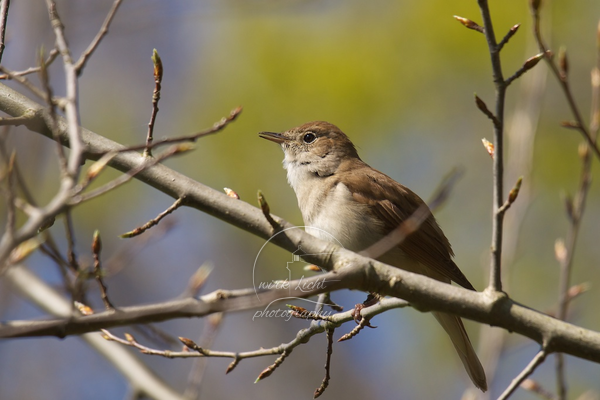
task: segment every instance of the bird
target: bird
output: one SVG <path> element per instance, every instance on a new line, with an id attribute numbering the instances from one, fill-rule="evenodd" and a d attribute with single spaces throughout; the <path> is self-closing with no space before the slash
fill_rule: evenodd
<path id="1" fill-rule="evenodd" d="M 336 126 L 324 121 L 312 121 L 280 133 L 260 131 L 259 136 L 280 145 L 284 153 L 283 165 L 287 172 L 287 180 L 295 192 L 307 232 L 327 241 L 337 240 L 347 249 L 357 252 L 362 251 L 378 241 L 400 225 L 420 207 L 427 207 L 422 199 L 410 189 L 370 166 L 360 158 L 354 145 L 346 134 Z M 380 262 L 450 284 L 452 281 L 469 290 L 476 290 L 453 260 L 454 253 L 449 242 L 431 212 L 421 226 L 398 245 L 377 258 Z M 485 392 L 488 388 L 485 373 L 467 334 L 461 318 L 455 315 L 439 312 L 431 312 L 450 338 L 468 375 L 476 387 Z"/>

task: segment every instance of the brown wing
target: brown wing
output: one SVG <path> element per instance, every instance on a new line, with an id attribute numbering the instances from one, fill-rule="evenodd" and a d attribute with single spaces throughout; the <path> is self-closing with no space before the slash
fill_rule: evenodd
<path id="1" fill-rule="evenodd" d="M 409 189 L 395 181 L 386 175 L 364 164 L 361 173 L 350 174 L 349 179 L 344 181 L 356 201 L 370 206 L 371 212 L 385 222 L 386 233 L 393 230 L 413 214 L 423 202 L 421 198 Z M 407 237 L 399 246 L 406 254 L 451 280 L 468 289 L 475 290 L 471 284 L 451 258 L 453 254 L 450 244 L 432 214 L 421 226 L 418 230 Z M 354 177 L 368 175 L 367 183 L 363 178 L 359 181 Z M 357 169 L 355 164 L 353 169 Z"/>

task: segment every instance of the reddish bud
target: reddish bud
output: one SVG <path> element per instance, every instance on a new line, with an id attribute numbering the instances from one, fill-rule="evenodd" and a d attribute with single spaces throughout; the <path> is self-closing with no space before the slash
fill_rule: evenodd
<path id="1" fill-rule="evenodd" d="M 93 235 L 92 250 L 94 254 L 98 254 L 101 252 L 102 248 L 102 244 L 100 236 L 99 230 L 95 230 Z"/>
<path id="2" fill-rule="evenodd" d="M 525 379 L 520 385 L 523 389 L 531 391 L 535 391 L 539 390 L 540 387 L 538 383 L 531 379 Z"/>
<path id="3" fill-rule="evenodd" d="M 75 306 L 82 315 L 86 316 L 94 314 L 94 313 L 93 309 L 86 305 L 80 302 L 75 301 L 74 304 Z"/>
<path id="4" fill-rule="evenodd" d="M 563 240 L 561 239 L 557 239 L 555 243 L 555 256 L 558 262 L 562 264 L 564 264 L 566 261 L 568 255 L 568 251 Z"/>
<path id="5" fill-rule="evenodd" d="M 263 212 L 263 214 L 268 215 L 270 214 L 270 208 L 266 200 L 266 199 L 260 190 L 259 190 L 257 194 L 259 204 Z"/>
<path id="6" fill-rule="evenodd" d="M 578 147 L 578 154 L 581 159 L 584 160 L 588 158 L 590 153 L 590 149 L 588 143 L 584 142 L 581 142 Z"/>
<path id="7" fill-rule="evenodd" d="M 240 197 L 236 192 L 229 188 L 225 187 L 224 190 L 227 196 L 237 199 L 240 199 Z"/>
<path id="8" fill-rule="evenodd" d="M 194 350 L 198 347 L 196 343 L 192 340 L 188 338 L 182 337 L 178 337 L 179 340 L 187 347 Z"/>
<path id="9" fill-rule="evenodd" d="M 256 383 L 263 379 L 268 377 L 272 374 L 273 370 L 270 366 L 261 372 L 257 378 L 254 383 Z"/>
<path id="10" fill-rule="evenodd" d="M 481 33 L 484 33 L 484 28 L 473 21 L 466 18 L 461 17 L 455 15 L 454 18 L 467 28 L 470 29 L 477 31 Z"/>
<path id="11" fill-rule="evenodd" d="M 590 289 L 590 284 L 586 283 L 582 283 L 582 284 L 575 285 L 570 288 L 569 289 L 567 294 L 569 299 L 572 299 L 584 293 Z"/>
<path id="12" fill-rule="evenodd" d="M 163 73 L 163 68 L 162 61 L 156 49 L 153 49 L 153 54 L 151 58 L 154 65 L 154 76 L 156 81 L 160 82 L 162 81 Z"/>
<path id="13" fill-rule="evenodd" d="M 519 191 L 521 187 L 523 178 L 519 177 L 515 185 L 511 190 L 508 197 L 508 202 L 512 204 L 516 199 L 519 193 Z"/>
<path id="14" fill-rule="evenodd" d="M 494 144 L 486 139 L 484 138 L 482 138 L 482 142 L 489 155 L 492 157 L 493 160 L 495 152 Z"/>
<path id="15" fill-rule="evenodd" d="M 308 264 L 310 265 L 306 265 L 304 268 L 305 271 L 309 271 L 320 272 L 321 270 L 321 268 L 316 265 L 312 264 Z"/>
<path id="16" fill-rule="evenodd" d="M 540 53 L 534 56 L 533 56 L 526 60 L 523 66 L 524 70 L 528 70 L 532 68 L 539 63 L 540 60 L 544 57 L 544 53 Z"/>
<path id="17" fill-rule="evenodd" d="M 569 67 L 568 62 L 566 51 L 566 48 L 562 47 L 561 47 L 559 51 L 559 60 L 558 60 L 561 79 L 566 80 L 568 72 Z"/>
<path id="18" fill-rule="evenodd" d="M 239 363 L 239 359 L 236 358 L 229 364 L 226 370 L 226 374 L 230 373 L 237 365 Z"/>

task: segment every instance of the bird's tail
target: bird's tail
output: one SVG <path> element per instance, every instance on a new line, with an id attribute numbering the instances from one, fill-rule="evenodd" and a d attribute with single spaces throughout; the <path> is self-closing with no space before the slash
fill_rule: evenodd
<path id="1" fill-rule="evenodd" d="M 453 344 L 468 374 L 475 386 L 485 392 L 487 389 L 487 383 L 484 370 L 475 352 L 462 322 L 462 320 L 458 317 L 447 313 L 432 312 L 435 317 L 450 337 Z"/>

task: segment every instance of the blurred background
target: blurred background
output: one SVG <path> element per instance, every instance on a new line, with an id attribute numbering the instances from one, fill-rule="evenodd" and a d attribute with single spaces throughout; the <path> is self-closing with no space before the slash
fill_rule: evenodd
<path id="1" fill-rule="evenodd" d="M 492 109 L 494 96 L 489 56 L 483 35 L 460 26 L 451 16 L 458 15 L 481 22 L 477 1 L 244 0 L 196 1 L 125 0 L 106 37 L 86 67 L 80 82 L 81 121 L 86 128 L 123 144 L 139 144 L 145 139 L 154 85 L 150 58 L 155 47 L 164 61 L 164 80 L 154 138 L 189 134 L 211 126 L 238 105 L 245 107 L 241 116 L 221 133 L 199 140 L 193 153 L 165 162 L 169 166 L 217 190 L 232 188 L 246 201 L 255 205 L 257 189 L 263 190 L 273 213 L 299 226 L 302 222 L 294 193 L 287 185 L 280 148 L 257 137 L 259 131 L 282 131 L 311 120 L 325 120 L 336 124 L 353 139 L 363 160 L 407 186 L 427 200 L 446 173 L 459 166 L 465 173 L 436 217 L 452 243 L 458 264 L 479 291 L 486 287 L 491 235 L 491 159 L 481 144 L 482 137 L 492 140 L 491 122 L 474 107 L 475 91 Z M 91 262 L 90 246 L 93 230 L 100 229 L 110 299 L 118 306 L 159 302 L 179 296 L 200 264 L 211 262 L 214 268 L 204 291 L 252 287 L 253 263 L 265 241 L 194 210 L 181 208 L 139 240 L 118 239 L 118 235 L 137 227 L 167 208 L 174 200 L 135 180 L 74 210 L 77 250 L 83 264 Z M 559 266 L 554 256 L 554 241 L 565 236 L 569 225 L 563 207 L 563 195 L 576 193 L 579 177 L 579 133 L 558 127 L 560 121 L 572 118 L 556 83 L 540 62 L 533 82 L 518 81 L 508 90 L 507 119 L 510 130 L 507 191 L 523 173 L 529 190 L 508 226 L 506 266 L 506 288 L 511 298 L 551 314 L 557 306 Z M 460 398 L 471 385 L 447 337 L 431 316 L 404 308 L 374 318 L 377 329 L 366 330 L 352 340 L 334 345 L 330 385 L 322 398 Z M 77 337 L 1 341 L 0 346 L 0 399 L 119 399 L 128 396 L 128 384 L 116 369 Z M 200 396 L 206 399 L 257 398 L 309 399 L 324 376 L 326 340 L 322 334 L 296 349 L 271 377 L 254 385 L 255 379 L 276 357 L 243 360 L 232 373 L 224 375 L 229 359 L 209 359 Z M 551 49 L 567 46 L 574 95 L 586 118 L 590 105 L 590 70 L 596 61 L 596 40 L 600 1 L 548 1 L 543 4 L 543 22 Z M 569 320 L 584 327 L 600 331 L 597 307 L 600 302 L 600 189 L 593 184 L 578 244 L 572 283 L 590 282 L 591 289 L 573 303 Z M 3 64 L 14 71 L 34 66 L 38 49 L 52 50 L 54 39 L 45 7 L 40 1 L 20 0 L 11 4 Z M 243 352 L 290 341 L 307 322 L 265 318 L 252 320 L 253 311 L 225 316 L 211 349 Z M 54 148 L 49 140 L 19 127 L 9 137 L 27 181 L 40 205 L 52 198 L 59 178 Z M 515 23 L 522 26 L 501 54 L 506 77 L 536 52 L 527 0 L 490 2 L 497 37 L 501 38 Z M 106 0 L 58 0 L 57 5 L 74 55 L 79 56 L 96 34 L 112 3 Z M 507 335 L 489 393 L 496 398 L 538 351 L 538 344 L 517 335 Z M 600 392 L 599 365 L 566 357 L 570 399 L 590 390 Z M 45 314 L 19 296 L 0 278 L 0 320 L 41 318 Z M 136 354 L 172 386 L 183 393 L 192 361 L 167 359 Z M 25 262 L 47 282 L 60 290 L 61 278 L 57 267 L 48 259 L 36 253 Z M 280 280 L 282 263 L 290 256 L 281 250 L 267 247 L 261 255 L 263 276 Z M 199 338 L 204 320 L 179 320 L 156 325 L 170 335 Z M 551 391 L 555 388 L 554 361 L 552 356 L 531 377 Z M 364 300 L 364 293 L 338 292 L 332 298 L 347 309 Z M 60 60 L 49 69 L 56 94 L 65 94 Z M 466 326 L 475 345 L 492 332 L 468 321 Z M 145 339 L 130 328 L 113 330 L 117 334 L 129 332 L 148 345 L 160 348 L 168 346 Z M 95 284 L 89 288 L 95 309 L 103 309 Z M 518 112 L 532 109 L 532 132 Z M 532 163 L 530 175 L 517 155 L 523 150 Z M 61 221 L 50 229 L 56 238 L 65 238 Z M 514 398 L 535 399 L 536 395 L 520 390 Z M 353 328 L 349 323 L 336 331 L 335 339 Z M 519 141 L 525 137 L 536 143 L 531 151 Z M 117 176 L 113 171 L 105 172 L 99 184 Z M 600 173 L 595 158 L 593 173 Z"/>

